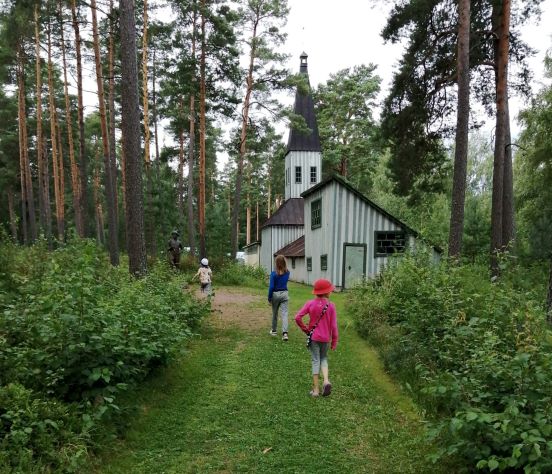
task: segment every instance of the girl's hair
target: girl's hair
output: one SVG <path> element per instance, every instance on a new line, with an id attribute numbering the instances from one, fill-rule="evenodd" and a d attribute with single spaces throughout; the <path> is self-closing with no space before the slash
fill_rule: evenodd
<path id="1" fill-rule="evenodd" d="M 276 271 L 279 275 L 281 275 L 285 273 L 287 273 L 287 265 L 285 257 L 282 255 L 277 255 L 275 259 Z"/>

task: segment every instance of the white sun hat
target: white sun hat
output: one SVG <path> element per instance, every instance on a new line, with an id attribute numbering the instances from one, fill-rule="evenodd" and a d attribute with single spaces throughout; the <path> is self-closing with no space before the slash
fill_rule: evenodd
<path id="1" fill-rule="evenodd" d="M 208 259 L 206 258 L 202 258 L 201 260 L 201 264 L 205 266 L 208 266 Z"/>

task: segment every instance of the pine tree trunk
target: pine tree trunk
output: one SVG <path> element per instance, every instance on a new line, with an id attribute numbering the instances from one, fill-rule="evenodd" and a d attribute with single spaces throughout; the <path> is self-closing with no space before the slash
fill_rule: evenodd
<path id="1" fill-rule="evenodd" d="M 258 242 L 260 237 L 259 230 L 260 217 L 259 214 L 259 203 L 257 199 L 256 204 L 256 242 Z"/>
<path id="2" fill-rule="evenodd" d="M 104 165 L 106 202 L 108 218 L 108 234 L 110 261 L 113 266 L 119 265 L 118 237 L 117 232 L 117 219 L 115 193 L 115 181 L 112 175 L 112 169 L 106 113 L 102 68 L 100 52 L 98 27 L 96 5 L 96 0 L 91 0 L 90 4 L 92 16 L 93 40 L 93 45 L 95 60 L 95 64 L 98 93 L 99 110 L 103 149 Z M 123 81 L 122 85 L 126 86 Z"/>
<path id="3" fill-rule="evenodd" d="M 43 139 L 42 150 L 43 156 L 42 160 L 43 164 L 43 175 L 45 190 L 45 198 L 46 220 L 46 234 L 48 238 L 48 245 L 51 249 L 53 245 L 52 238 L 53 233 L 52 230 L 52 219 L 51 204 L 49 184 L 50 182 L 49 166 L 48 153 L 47 140 L 43 133 Z"/>
<path id="4" fill-rule="evenodd" d="M 249 245 L 251 242 L 251 208 L 249 204 L 249 202 L 246 209 L 246 245 Z M 248 202 L 249 200 L 249 195 L 247 198 Z"/>
<path id="5" fill-rule="evenodd" d="M 99 244 L 104 244 L 105 239 L 104 236 L 103 212 L 101 204 L 100 195 L 100 180 L 99 167 L 100 169 L 99 160 L 99 150 L 97 149 L 96 153 L 96 157 L 94 170 L 93 189 L 94 208 L 95 212 L 96 234 L 96 239 Z"/>
<path id="6" fill-rule="evenodd" d="M 144 215 L 142 181 L 142 170 L 140 124 L 140 114 L 137 81 L 138 76 L 137 63 L 135 13 L 133 0 L 120 0 L 121 68 L 121 123 L 126 172 L 126 185 L 127 215 L 126 224 L 127 244 L 129 260 L 129 271 L 132 276 L 143 276 L 147 271 L 147 263 L 144 230 Z"/>
<path id="7" fill-rule="evenodd" d="M 457 68 L 458 82 L 458 104 L 453 184 L 449 238 L 449 257 L 457 258 L 461 256 L 462 241 L 464 224 L 464 213 L 467 167 L 469 120 L 470 105 L 469 101 L 470 75 L 469 65 L 470 13 L 470 0 L 459 0 L 458 5 L 459 12 Z"/>
<path id="8" fill-rule="evenodd" d="M 58 143 L 58 164 L 59 174 L 60 196 L 60 204 L 62 227 L 63 235 L 64 240 L 65 238 L 65 175 L 64 164 L 63 145 L 61 137 L 61 128 L 59 122 L 57 110 L 55 110 L 56 131 L 56 135 Z"/>
<path id="9" fill-rule="evenodd" d="M 156 50 L 154 47 L 153 52 L 153 66 L 152 71 L 153 75 L 152 80 L 152 114 L 154 129 L 155 155 L 155 159 L 157 164 L 159 163 L 159 159 L 160 155 L 159 150 L 158 120 L 157 107 L 156 81 L 157 77 L 156 72 L 157 72 L 156 61 Z"/>
<path id="10" fill-rule="evenodd" d="M 201 44 L 200 67 L 200 96 L 199 111 L 200 117 L 199 140 L 199 171 L 198 210 L 199 217 L 198 221 L 199 227 L 199 243 L 200 257 L 206 256 L 205 215 L 205 184 L 206 162 L 206 82 L 206 9 L 206 0 L 202 0 L 201 21 Z"/>
<path id="11" fill-rule="evenodd" d="M 85 238 L 83 215 L 81 206 L 82 200 L 80 195 L 81 185 L 81 179 L 78 165 L 75 158 L 72 115 L 68 89 L 67 70 L 66 51 L 63 20 L 60 27 L 61 37 L 61 43 L 63 66 L 64 88 L 66 119 L 70 165 L 71 169 L 71 176 L 72 196 L 75 224 L 77 235 L 81 238 Z M 60 18 L 62 18 L 63 10 L 62 2 L 60 1 L 59 6 Z"/>
<path id="12" fill-rule="evenodd" d="M 37 237 L 34 197 L 30 164 L 28 153 L 28 146 L 27 142 L 28 138 L 27 127 L 25 99 L 26 95 L 24 71 L 25 58 L 23 56 L 22 46 L 18 44 L 17 51 L 17 60 L 18 100 L 19 132 L 20 161 L 22 188 L 22 206 L 25 242 L 33 243 Z"/>
<path id="13" fill-rule="evenodd" d="M 10 225 L 10 229 L 12 237 L 13 243 L 17 243 L 18 239 L 17 224 L 17 220 L 14 205 L 14 192 L 11 187 L 7 189 L 8 201 L 8 208 Z"/>
<path id="14" fill-rule="evenodd" d="M 35 57 L 36 73 L 36 135 L 38 178 L 39 206 L 39 223 L 46 238 L 49 242 L 51 237 L 48 233 L 47 216 L 47 204 L 49 208 L 49 189 L 48 182 L 44 180 L 44 157 L 43 148 L 42 113 L 42 72 L 40 52 L 39 14 L 39 5 L 35 5 L 34 17 L 35 21 Z"/>
<path id="15" fill-rule="evenodd" d="M 115 72 L 114 68 L 115 46 L 115 36 L 114 25 L 116 13 L 114 7 L 113 0 L 110 0 L 109 36 L 108 71 L 109 75 L 108 86 L 109 137 L 110 163 L 113 182 L 114 204 L 116 215 L 116 222 L 119 223 L 118 213 L 119 209 L 118 205 L 117 168 L 116 131 L 115 92 Z"/>
<path id="16" fill-rule="evenodd" d="M 178 183 L 177 185 L 178 199 L 177 206 L 178 204 L 179 225 L 184 223 L 184 178 L 183 174 L 184 166 L 184 133 L 183 129 L 179 129 L 179 156 L 177 174 L 178 172 Z M 182 99 L 180 99 L 179 107 L 181 116 L 183 115 L 182 104 Z"/>
<path id="17" fill-rule="evenodd" d="M 506 106 L 507 110 L 505 145 L 504 165 L 503 178 L 503 197 L 502 206 L 503 210 L 502 225 L 502 241 L 503 245 L 506 249 L 513 250 L 513 245 L 515 237 L 514 208 L 513 175 L 512 150 L 508 98 Z"/>
<path id="18" fill-rule="evenodd" d="M 57 233 L 57 237 L 60 242 L 64 242 L 64 212 L 62 186 L 62 177 L 63 169 L 60 165 L 59 153 L 61 153 L 60 149 L 58 153 L 57 119 L 53 73 L 53 68 L 51 48 L 51 26 L 49 21 L 48 26 L 48 89 L 50 120 L 50 130 L 54 185 L 54 192 L 56 215 Z"/>
<path id="19" fill-rule="evenodd" d="M 146 175 L 146 196 L 147 201 L 148 217 L 146 228 L 147 236 L 146 235 L 147 247 L 151 255 L 155 255 L 156 251 L 154 234 L 155 230 L 155 214 L 153 208 L 153 188 L 150 149 L 151 138 L 150 134 L 149 117 L 149 103 L 148 80 L 148 7 L 147 0 L 144 0 L 143 7 L 143 23 L 142 46 L 142 81 L 144 128 L 144 151 Z"/>
<path id="20" fill-rule="evenodd" d="M 238 159 L 236 173 L 236 184 L 234 202 L 234 206 L 232 214 L 231 229 L 231 253 L 232 259 L 235 259 L 239 243 L 239 213 L 241 201 L 241 193 L 244 163 L 246 151 L 246 145 L 248 126 L 251 95 L 253 90 L 253 76 L 254 62 L 256 55 L 258 16 L 257 20 L 254 24 L 251 39 L 251 48 L 250 52 L 248 72 L 246 80 L 246 91 L 243 104 L 239 154 Z"/>
<path id="21" fill-rule="evenodd" d="M 495 145 L 493 171 L 493 185 L 491 219 L 491 275 L 497 278 L 499 274 L 499 255 L 505 245 L 502 240 L 503 218 L 503 198 L 505 141 L 508 115 L 507 102 L 508 83 L 507 79 L 509 44 L 510 6 L 510 0 L 503 0 L 500 14 L 496 62 L 497 66 L 496 101 L 496 114 Z"/>
<path id="22" fill-rule="evenodd" d="M 84 236 L 88 235 L 86 217 L 88 213 L 87 159 L 85 145 L 84 109 L 83 96 L 82 59 L 81 45 L 82 41 L 80 34 L 80 28 L 76 0 L 71 0 L 71 5 L 72 23 L 75 39 L 76 64 L 77 76 L 77 88 L 78 106 L 77 115 L 79 143 L 79 156 L 78 160 L 80 171 L 80 208 L 82 213 L 83 229 Z"/>
<path id="23" fill-rule="evenodd" d="M 189 125 L 188 169 L 187 197 L 188 237 L 188 244 L 190 248 L 190 254 L 195 256 L 195 249 L 196 245 L 195 240 L 194 211 L 193 203 L 194 189 L 195 135 L 195 112 L 196 76 L 196 71 L 194 70 L 192 81 L 192 90 L 190 94 L 190 108 L 189 112 L 190 116 Z M 191 59 L 193 64 L 195 64 L 196 54 L 196 41 L 197 13 L 194 8 L 192 28 L 192 44 Z"/>

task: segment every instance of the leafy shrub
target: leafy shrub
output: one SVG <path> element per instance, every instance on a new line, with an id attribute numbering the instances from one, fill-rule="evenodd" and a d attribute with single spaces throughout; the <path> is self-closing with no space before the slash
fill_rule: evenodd
<path id="1" fill-rule="evenodd" d="M 17 384 L 9 384 L 0 388 L 0 432 L 2 436 L 0 443 L 0 471 L 5 472 L 42 472 L 45 465 L 56 472 L 75 472 L 86 454 L 89 441 L 89 434 L 83 421 L 74 405 L 65 404 L 57 400 L 44 398 Z"/>
<path id="2" fill-rule="evenodd" d="M 268 281 L 268 277 L 265 271 L 262 267 L 252 266 L 240 264 L 233 262 L 228 262 L 215 274 L 213 276 L 213 280 L 222 285 L 236 286 L 257 287 L 262 288 L 267 286 Z"/>
<path id="3" fill-rule="evenodd" d="M 435 453 L 434 460 L 451 456 L 461 459 L 471 469 L 523 469 L 527 472 L 549 472 L 552 468 L 552 354 L 545 321 L 543 288 L 523 285 L 525 269 L 512 267 L 498 283 L 489 282 L 487 267 L 475 264 L 459 266 L 445 263 L 433 267 L 424 256 L 407 256 L 398 260 L 377 279 L 356 289 L 350 304 L 359 332 L 379 348 L 387 368 L 412 391 L 418 400 L 434 417 L 430 435 L 443 446 Z"/>
<path id="4" fill-rule="evenodd" d="M 45 421 L 40 417 L 52 407 L 66 408 L 69 425 L 78 427 L 77 419 L 85 420 L 88 431 L 100 420 L 117 413 L 116 397 L 119 392 L 143 379 L 153 367 L 166 363 L 182 342 L 193 333 L 208 308 L 208 302 L 198 302 L 182 291 L 182 279 L 164 264 L 153 268 L 147 276 L 139 280 L 130 277 L 126 268 L 110 268 L 105 255 L 93 242 L 79 241 L 57 250 L 34 255 L 37 250 L 13 247 L 13 252 L 10 278 L 0 275 L 12 294 L 12 299 L 0 301 L 0 385 L 18 400 L 29 398 L 34 415 L 20 420 L 23 431 Z M 42 462 L 47 466 L 69 466 L 78 460 L 77 454 L 68 452 L 69 461 L 54 460 L 44 454 L 45 445 L 35 446 L 34 438 L 18 436 L 19 444 L 7 444 L 8 456 L 1 462 L 9 463 L 15 471 L 20 463 Z M 19 425 L 9 423 L 0 426 L 0 439 L 11 439 Z M 15 287 L 8 278 L 18 282 Z M 26 420 L 33 425 L 24 427 Z M 12 387 L 22 387 L 19 392 Z"/>

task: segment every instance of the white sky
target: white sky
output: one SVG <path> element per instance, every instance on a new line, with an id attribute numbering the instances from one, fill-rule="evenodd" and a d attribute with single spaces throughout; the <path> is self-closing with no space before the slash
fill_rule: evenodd
<path id="1" fill-rule="evenodd" d="M 356 65 L 374 63 L 377 67 L 376 72 L 382 79 L 382 91 L 379 97 L 382 101 L 392 80 L 393 68 L 401 56 L 403 47 L 399 44 L 384 44 L 381 36 L 392 2 L 388 0 L 300 0 L 288 0 L 290 11 L 286 28 L 289 37 L 282 50 L 290 55 L 288 66 L 292 72 L 299 72 L 299 56 L 304 50 L 308 55 L 308 63 L 311 86 L 315 87 L 329 78 L 330 74 Z M 543 14 L 540 23 L 526 26 L 522 31 L 523 39 L 538 52 L 529 62 L 535 76 L 533 90 L 537 91 L 543 83 L 543 60 L 546 50 L 552 48 L 552 28 L 545 25 L 552 25 L 552 0 L 543 0 L 542 5 Z M 517 134 L 519 128 L 514 118 L 523 105 L 515 96 L 510 103 L 513 136 Z M 97 107 L 97 96 L 91 94 L 86 96 L 87 112 Z M 85 82 L 91 91 L 95 91 L 93 70 L 89 68 L 90 80 Z M 290 105 L 293 101 L 293 94 L 284 99 Z M 488 128 L 492 129 L 492 120 L 487 119 Z M 287 131 L 282 130 L 284 137 L 287 142 Z M 168 137 L 164 137 L 167 143 L 173 141 Z M 221 156 L 219 161 L 224 161 L 225 157 Z"/>
<path id="2" fill-rule="evenodd" d="M 373 63 L 378 66 L 376 72 L 382 79 L 382 91 L 379 99 L 383 99 L 391 82 L 394 66 L 402 55 L 403 47 L 398 44 L 384 44 L 381 34 L 386 22 L 390 6 L 393 2 L 381 0 L 310 0 L 288 0 L 290 11 L 287 27 L 288 39 L 285 49 L 292 56 L 288 65 L 294 72 L 298 71 L 300 54 L 304 51 L 308 54 L 309 77 L 312 87 L 325 82 L 331 73 L 356 65 Z M 540 23 L 526 26 L 522 32 L 524 41 L 539 52 L 528 62 L 535 75 L 534 91 L 538 90 L 542 82 L 544 54 L 552 45 L 552 0 L 544 0 L 542 4 L 543 15 Z M 510 106 L 513 119 L 522 105 L 518 99 L 512 97 Z M 512 129 L 514 136 L 519 128 L 513 120 Z"/>

